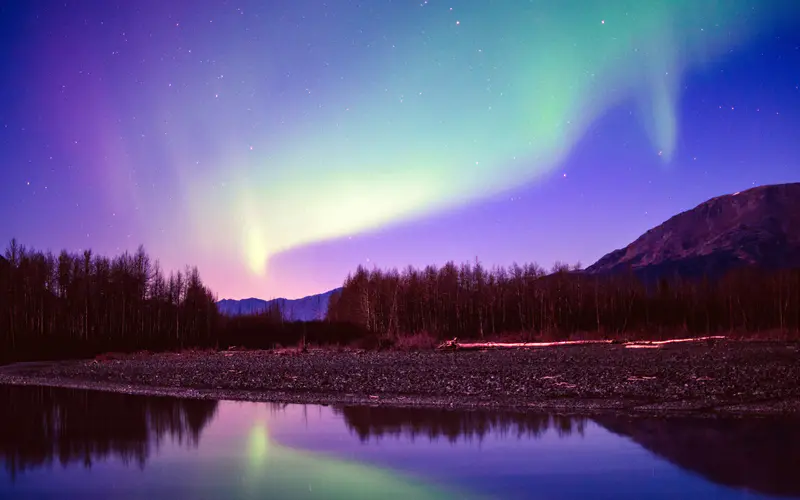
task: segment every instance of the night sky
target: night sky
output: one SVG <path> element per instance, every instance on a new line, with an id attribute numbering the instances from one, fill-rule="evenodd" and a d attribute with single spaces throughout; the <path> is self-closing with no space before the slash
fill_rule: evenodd
<path id="1" fill-rule="evenodd" d="M 535 261 L 549 268 L 556 260 L 589 264 L 674 214 L 712 197 L 763 184 L 796 181 L 800 172 L 800 3 L 795 0 L 429 0 L 111 1 L 6 0 L 0 4 L 0 238 L 43 249 L 86 249 L 110 255 L 142 245 L 169 270 L 197 264 L 206 283 L 222 298 L 301 296 L 334 288 L 358 265 L 400 267 L 479 259 L 486 266 Z"/>

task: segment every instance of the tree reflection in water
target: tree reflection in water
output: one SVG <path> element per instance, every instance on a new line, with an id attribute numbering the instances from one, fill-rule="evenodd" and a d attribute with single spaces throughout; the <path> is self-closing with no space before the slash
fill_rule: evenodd
<path id="1" fill-rule="evenodd" d="M 63 465 L 80 463 L 89 468 L 94 462 L 106 460 L 113 456 L 128 464 L 133 463 L 143 468 L 149 456 L 166 437 L 188 446 L 197 446 L 201 431 L 213 419 L 217 409 L 217 401 L 136 396 L 95 391 L 73 390 L 44 387 L 0 386 L 0 457 L 12 479 L 19 473 L 29 469 L 50 465 L 55 461 Z"/>
<path id="2" fill-rule="evenodd" d="M 527 440 L 536 439 L 551 431 L 560 436 L 582 435 L 591 426 L 598 426 L 635 443 L 660 458 L 717 484 L 773 495 L 800 496 L 800 426 L 796 420 L 769 418 L 675 418 L 596 416 L 591 418 L 535 413 L 372 407 L 337 407 L 323 409 L 341 417 L 345 426 L 363 442 L 385 439 L 412 440 L 481 441 L 495 435 Z M 110 393 L 38 387 L 0 386 L 0 458 L 12 480 L 21 472 L 55 463 L 91 467 L 93 463 L 113 458 L 141 468 L 167 438 L 190 448 L 198 445 L 202 432 L 214 418 L 219 404 L 214 401 L 135 396 Z M 273 490 L 281 485 L 287 488 L 312 478 L 353 490 L 341 478 L 370 478 L 376 488 L 394 481 L 398 491 L 435 492 L 430 486 L 404 481 L 389 472 L 288 447 L 270 441 L 265 428 L 249 437 L 248 459 L 254 484 Z M 284 405 L 267 405 L 273 418 L 288 418 Z"/>
<path id="3" fill-rule="evenodd" d="M 388 436 L 407 438 L 413 440 L 419 437 L 426 437 L 432 440 L 444 438 L 453 443 L 462 440 L 483 440 L 487 435 L 495 433 L 503 436 L 514 435 L 519 438 L 538 438 L 551 428 L 564 438 L 575 432 L 582 436 L 588 419 L 583 417 L 514 412 L 457 411 L 442 409 L 398 408 L 376 407 L 342 407 L 334 408 L 334 412 L 342 415 L 348 427 L 357 434 L 363 442 Z"/>
<path id="4" fill-rule="evenodd" d="M 576 433 L 582 436 L 589 421 L 615 434 L 631 440 L 658 457 L 716 484 L 753 491 L 763 494 L 785 496 L 800 496 L 800 423 L 796 419 L 768 418 L 630 417 L 608 415 L 589 418 L 517 412 L 462 411 L 431 409 L 364 407 L 341 407 L 333 410 L 343 417 L 347 427 L 364 442 L 389 437 L 413 440 L 421 436 L 436 440 L 443 437 L 453 443 L 463 440 L 482 439 L 491 434 L 536 439 L 552 428 L 561 438 Z"/>

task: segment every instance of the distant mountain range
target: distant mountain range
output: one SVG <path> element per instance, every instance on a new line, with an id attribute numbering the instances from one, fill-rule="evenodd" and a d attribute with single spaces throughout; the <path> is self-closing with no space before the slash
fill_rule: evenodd
<path id="1" fill-rule="evenodd" d="M 717 277 L 734 268 L 747 266 L 758 267 L 767 270 L 800 267 L 800 183 L 761 186 L 737 193 L 713 198 L 690 210 L 681 213 L 645 233 L 627 247 L 610 252 L 585 270 L 589 273 L 615 273 L 630 270 L 644 278 L 679 275 L 686 277 Z"/>
<path id="2" fill-rule="evenodd" d="M 275 305 L 279 307 L 286 321 L 311 321 L 324 319 L 326 315 L 329 301 L 332 294 L 342 289 L 337 288 L 326 292 L 297 299 L 280 298 L 269 300 L 251 298 L 239 300 L 225 299 L 217 302 L 220 313 L 227 316 L 249 315 L 263 312 Z"/>

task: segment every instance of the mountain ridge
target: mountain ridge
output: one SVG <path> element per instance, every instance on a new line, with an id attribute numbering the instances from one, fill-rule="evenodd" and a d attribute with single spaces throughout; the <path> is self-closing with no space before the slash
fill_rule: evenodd
<path id="1" fill-rule="evenodd" d="M 253 297 L 239 300 L 233 299 L 223 299 L 217 302 L 217 307 L 221 314 L 228 316 L 251 315 L 263 312 L 274 306 L 278 307 L 286 321 L 312 321 L 324 319 L 327 312 L 328 303 L 332 294 L 342 289 L 338 287 L 322 293 L 310 295 L 296 299 L 278 298 L 266 300 Z"/>
<path id="2" fill-rule="evenodd" d="M 646 277 L 656 277 L 669 275 L 717 277 L 734 268 L 752 266 L 769 270 L 800 266 L 800 182 L 759 186 L 743 191 L 711 198 L 690 209 L 677 214 L 647 231 L 627 246 L 608 253 L 586 269 L 586 273 L 599 274 L 616 273 L 629 270 Z"/>

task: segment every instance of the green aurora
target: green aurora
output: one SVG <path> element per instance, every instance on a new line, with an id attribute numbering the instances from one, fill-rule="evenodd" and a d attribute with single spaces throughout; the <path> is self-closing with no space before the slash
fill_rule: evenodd
<path id="1" fill-rule="evenodd" d="M 689 69 L 711 64 L 776 23 L 793 7 L 789 2 L 766 3 L 755 0 L 573 0 L 557 1 L 459 1 L 451 11 L 432 1 L 420 9 L 431 13 L 391 22 L 394 38 L 379 40 L 371 56 L 351 61 L 345 81 L 309 90 L 309 103 L 297 103 L 296 114 L 287 116 L 286 132 L 248 144 L 234 134 L 217 139 L 218 153 L 204 175 L 181 171 L 191 235 L 208 252 L 236 253 L 255 275 L 264 275 L 270 257 L 301 246 L 352 235 L 464 205 L 531 182 L 553 170 L 594 122 L 618 105 L 629 104 L 652 142 L 653 152 L 668 163 L 676 149 L 680 119 L 677 112 L 683 76 Z M 201 114 L 205 123 L 232 123 L 233 116 Z"/>

